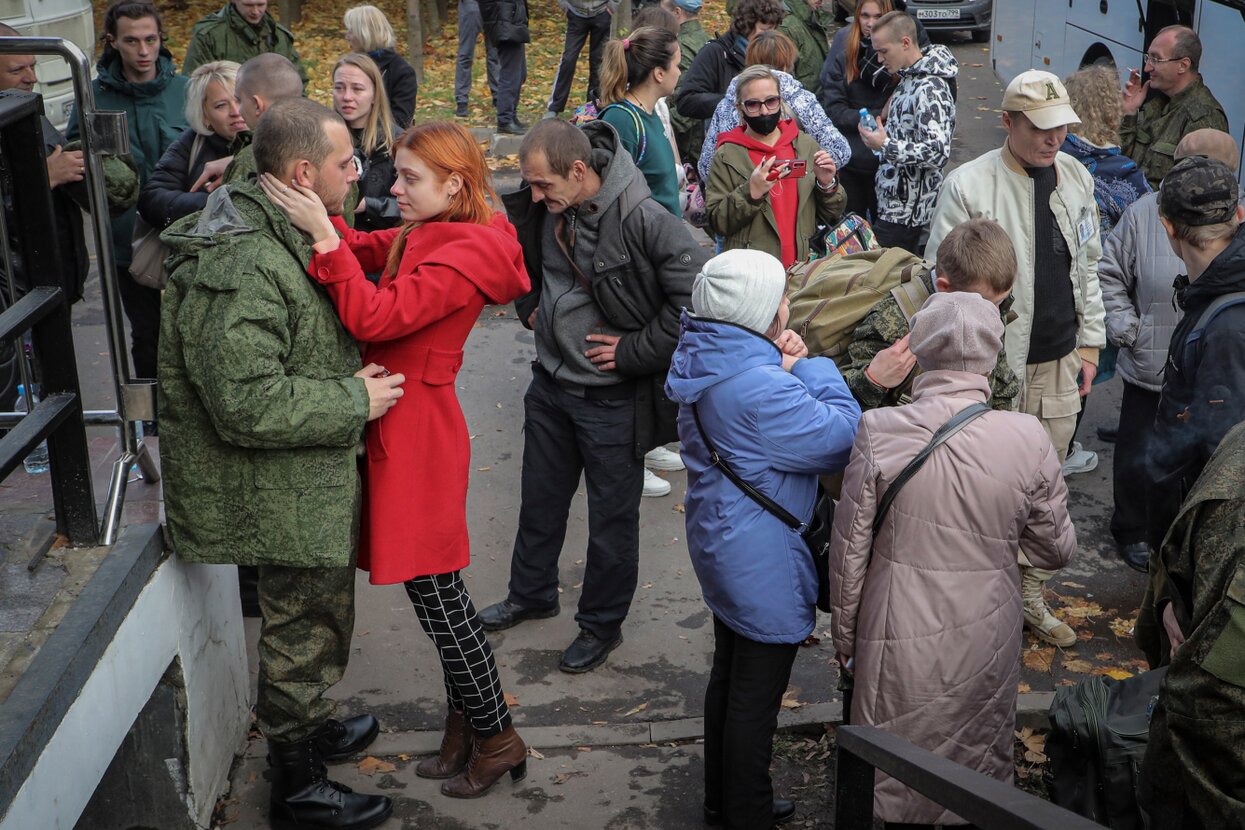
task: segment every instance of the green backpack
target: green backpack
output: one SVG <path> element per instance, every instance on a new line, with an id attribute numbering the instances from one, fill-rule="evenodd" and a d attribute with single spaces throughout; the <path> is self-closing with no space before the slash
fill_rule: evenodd
<path id="1" fill-rule="evenodd" d="M 842 369 L 848 361 L 847 350 L 857 327 L 879 301 L 890 295 L 895 297 L 908 321 L 929 296 L 924 283 L 918 276 L 929 273 L 932 264 L 901 248 L 888 248 L 812 260 L 794 265 L 788 271 L 787 293 L 790 303 L 790 318 L 788 326 L 802 337 L 811 354 L 829 357 Z"/>

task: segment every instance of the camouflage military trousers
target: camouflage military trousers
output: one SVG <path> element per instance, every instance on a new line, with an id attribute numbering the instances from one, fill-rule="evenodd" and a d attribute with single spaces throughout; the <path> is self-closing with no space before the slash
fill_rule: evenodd
<path id="1" fill-rule="evenodd" d="M 263 620 L 258 646 L 259 664 L 257 716 L 259 729 L 270 741 L 293 742 L 306 738 L 335 713 L 335 703 L 323 694 L 341 679 L 346 668 L 354 623 L 355 565 L 336 568 L 300 568 L 277 566 L 259 566 L 258 594 Z"/>

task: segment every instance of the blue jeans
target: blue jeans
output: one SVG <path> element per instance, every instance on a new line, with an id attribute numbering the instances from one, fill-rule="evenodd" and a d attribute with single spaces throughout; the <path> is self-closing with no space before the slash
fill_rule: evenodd
<path id="1" fill-rule="evenodd" d="M 460 0 L 458 4 L 458 47 L 455 77 L 455 102 L 460 105 L 468 103 L 472 82 L 472 72 L 476 43 L 482 32 L 482 21 L 478 0 Z M 497 80 L 500 69 L 496 46 L 485 36 L 486 56 L 486 74 L 489 87 L 495 100 L 497 95 Z"/>

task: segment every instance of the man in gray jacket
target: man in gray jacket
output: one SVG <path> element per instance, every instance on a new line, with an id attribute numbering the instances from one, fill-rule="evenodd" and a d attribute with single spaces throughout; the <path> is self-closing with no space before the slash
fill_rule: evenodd
<path id="1" fill-rule="evenodd" d="M 638 532 L 644 453 L 674 439 L 677 407 L 664 397 L 664 382 L 678 337 L 680 310 L 690 306 L 691 283 L 708 256 L 679 220 L 653 200 L 644 178 L 608 123 L 594 120 L 581 130 L 557 118 L 536 125 L 519 148 L 520 165 L 531 199 L 507 198 L 507 209 L 518 229 L 534 290 L 515 304 L 521 320 L 534 329 L 537 355 L 525 401 L 522 497 L 507 598 L 479 612 L 485 630 L 503 630 L 529 619 L 552 617 L 559 613 L 558 564 L 572 501 L 582 473 L 586 480 L 589 538 L 577 621 L 581 632 L 564 654 L 559 668 L 575 674 L 596 668 L 622 640 L 621 629 L 637 585 L 639 548 Z"/>
<path id="2" fill-rule="evenodd" d="M 1124 382 L 1113 466 L 1114 508 L 1110 527 L 1121 559 L 1130 567 L 1145 574 L 1150 553 L 1147 537 L 1147 478 L 1145 470 L 1171 336 L 1180 316 L 1172 301 L 1174 279 L 1186 269 L 1172 249 L 1160 221 L 1157 191 L 1145 195 L 1131 205 L 1104 243 L 1099 272 L 1109 341 L 1120 347 L 1117 370 Z M 1174 161 L 1190 156 L 1206 156 L 1221 161 L 1236 173 L 1240 154 L 1231 135 L 1216 129 L 1200 129 L 1185 136 L 1175 150 Z"/>

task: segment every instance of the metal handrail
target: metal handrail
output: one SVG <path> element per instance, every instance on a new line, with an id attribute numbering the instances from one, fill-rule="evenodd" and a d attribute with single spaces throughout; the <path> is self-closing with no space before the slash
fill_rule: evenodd
<path id="1" fill-rule="evenodd" d="M 842 726 L 836 731 L 835 830 L 872 830 L 875 770 L 886 774 L 982 830 L 1101 830 L 1101 826 L 1091 820 L 1000 781 L 918 747 L 899 737 L 873 726 Z"/>
<path id="2" fill-rule="evenodd" d="M 122 308 L 113 255 L 111 226 L 101 153 L 124 155 L 129 152 L 128 131 L 124 112 L 97 111 L 90 76 L 90 59 L 75 43 L 61 38 L 34 37 L 0 38 L 0 54 L 56 55 L 64 59 L 70 68 L 76 110 L 81 128 L 88 197 L 91 207 L 91 221 L 101 282 L 116 405 L 115 410 L 95 410 L 87 413 L 87 424 L 117 426 L 122 449 L 119 458 L 114 462 L 103 516 L 102 545 L 112 545 L 118 536 L 129 470 L 135 463 L 149 483 L 159 482 L 160 474 L 154 460 L 138 436 L 138 422 L 155 418 L 155 382 L 135 382 L 130 372 Z M 24 413 L 0 411 L 0 426 L 10 426 L 22 418 Z"/>

